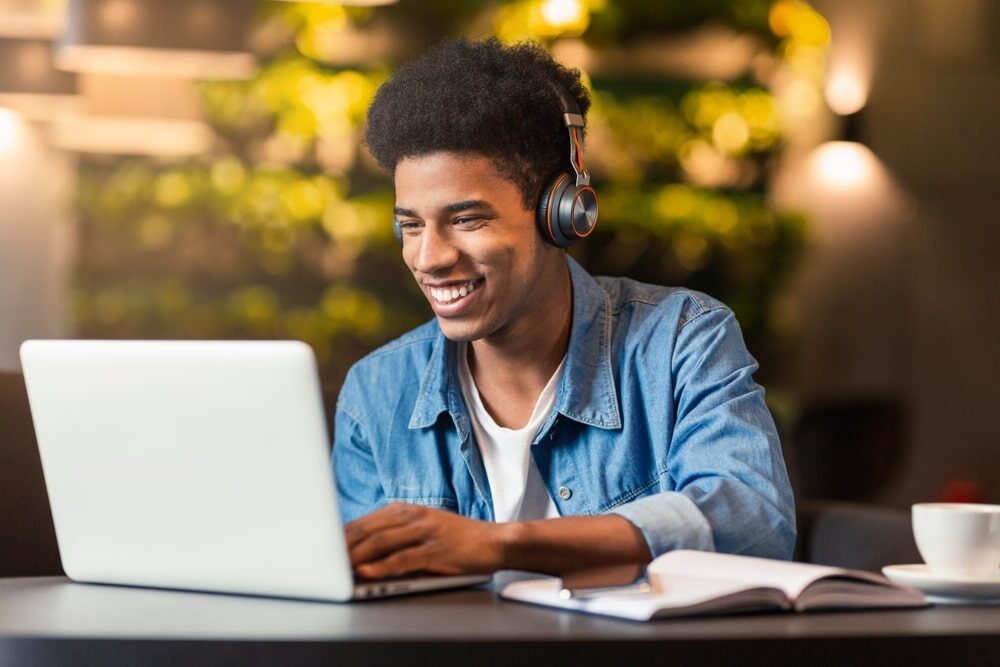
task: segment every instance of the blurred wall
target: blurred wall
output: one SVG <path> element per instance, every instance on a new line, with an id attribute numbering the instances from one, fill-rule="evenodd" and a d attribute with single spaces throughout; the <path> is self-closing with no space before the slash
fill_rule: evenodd
<path id="1" fill-rule="evenodd" d="M 1000 261 L 995 257 L 1000 243 L 1000 148 L 1000 1 L 985 0 L 813 0 L 833 28 L 833 60 L 856 58 L 870 95 L 856 129 L 872 152 L 862 189 L 818 192 L 802 186 L 809 167 L 807 155 L 792 156 L 775 197 L 814 210 L 812 247 L 789 297 L 802 327 L 789 384 L 806 403 L 855 396 L 898 397 L 908 411 L 909 453 L 881 500 L 897 505 L 937 496 L 946 479 L 966 479 L 979 484 L 988 500 L 1000 501 L 1000 458 L 991 455 L 1000 443 L 1000 347 Z M 0 368 L 17 367 L 17 346 L 25 337 L 70 335 L 65 318 L 65 292 L 75 240 L 65 209 L 72 176 L 70 159 L 44 148 L 34 128 L 0 114 Z"/>
<path id="2" fill-rule="evenodd" d="M 19 115 L 0 109 L 0 369 L 19 369 L 18 349 L 22 340 L 33 337 L 63 337 L 68 335 L 66 300 L 74 245 L 74 227 L 69 221 L 68 210 L 73 171 L 71 159 L 46 146 L 38 128 L 24 121 Z"/>
<path id="3" fill-rule="evenodd" d="M 865 213 L 850 212 L 859 198 L 845 194 L 818 216 L 812 254 L 804 266 L 793 296 L 803 324 L 795 385 L 807 401 L 858 394 L 899 396 L 908 412 L 908 454 L 881 499 L 895 505 L 940 497 L 948 480 L 966 480 L 978 486 L 985 500 L 1000 502 L 1000 406 L 1000 140 L 1000 4 L 992 0 L 818 0 L 813 4 L 830 19 L 835 45 L 868 30 L 872 64 L 870 98 L 859 119 L 859 137 L 871 148 L 887 181 L 883 196 Z"/>

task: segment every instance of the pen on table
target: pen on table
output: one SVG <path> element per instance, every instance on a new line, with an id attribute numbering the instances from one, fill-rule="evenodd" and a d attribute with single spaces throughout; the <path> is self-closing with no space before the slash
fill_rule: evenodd
<path id="1" fill-rule="evenodd" d="M 632 564 L 630 565 L 592 568 L 569 573 L 563 576 L 559 595 L 560 599 L 581 599 L 592 597 L 627 595 L 642 595 L 654 592 L 655 588 L 650 582 L 642 579 L 645 573 L 645 566 Z"/>
<path id="2" fill-rule="evenodd" d="M 648 582 L 643 581 L 624 586 L 593 587 L 591 588 L 562 588 L 559 592 L 560 599 L 583 599 L 606 596 L 615 596 L 642 595 L 652 593 L 654 589 L 652 585 Z"/>

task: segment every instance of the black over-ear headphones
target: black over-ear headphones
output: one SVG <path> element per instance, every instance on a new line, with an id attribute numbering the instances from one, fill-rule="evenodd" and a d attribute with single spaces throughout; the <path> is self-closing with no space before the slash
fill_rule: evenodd
<path id="1" fill-rule="evenodd" d="M 536 223 L 543 238 L 554 245 L 565 248 L 590 235 L 595 227 L 598 219 L 598 202 L 596 193 L 590 185 L 590 176 L 583 160 L 583 147 L 581 135 L 584 125 L 584 119 L 576 102 L 561 92 L 553 83 L 549 83 L 563 105 L 563 120 L 568 130 L 570 142 L 570 161 L 575 177 L 566 172 L 559 173 L 542 191 L 536 210 Z M 398 220 L 394 215 L 393 222 L 394 236 L 401 245 L 403 240 L 402 230 Z"/>
<path id="2" fill-rule="evenodd" d="M 576 102 L 561 92 L 554 84 L 550 84 L 561 101 L 564 110 L 563 119 L 569 133 L 570 145 L 570 160 L 575 177 L 566 172 L 559 173 L 543 190 L 537 206 L 536 221 L 543 238 L 558 247 L 567 247 L 592 233 L 598 218 L 598 202 L 596 193 L 590 185 L 590 176 L 583 159 L 582 131 L 584 126 L 584 119 Z"/>

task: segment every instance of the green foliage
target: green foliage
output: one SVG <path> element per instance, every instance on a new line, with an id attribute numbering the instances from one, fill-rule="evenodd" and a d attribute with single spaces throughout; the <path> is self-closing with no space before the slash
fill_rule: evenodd
<path id="1" fill-rule="evenodd" d="M 361 126 L 370 98 L 404 52 L 372 52 L 352 65 L 342 49 L 351 39 L 387 29 L 418 52 L 449 33 L 495 33 L 508 40 L 529 36 L 548 42 L 577 34 L 593 45 L 625 43 L 652 34 L 676 33 L 713 20 L 760 37 L 773 58 L 801 56 L 803 47 L 794 30 L 822 36 L 813 12 L 801 3 L 782 0 L 776 12 L 770 0 L 641 2 L 637 0 L 577 0 L 553 15 L 542 0 L 496 2 L 404 2 L 378 9 L 265 2 L 261 14 L 261 33 L 268 36 L 267 60 L 253 81 L 202 84 L 205 115 L 221 139 L 218 150 L 173 165 L 147 158 L 86 159 L 81 162 L 78 207 L 83 223 L 83 245 L 73 311 L 82 335 L 106 337 L 300 338 L 314 345 L 330 374 L 340 373 L 361 354 L 431 315 L 402 262 L 391 234 L 392 189 L 360 146 Z M 683 284 L 706 291 L 734 307 L 753 349 L 771 336 L 775 293 L 803 247 L 807 225 L 800 216 L 776 212 L 767 204 L 768 166 L 781 149 L 784 130 L 772 90 L 748 78 L 730 82 L 633 79 L 604 75 L 591 83 L 594 96 L 587 147 L 601 199 L 601 225 L 574 253 L 594 273 L 622 274 L 660 284 Z"/>

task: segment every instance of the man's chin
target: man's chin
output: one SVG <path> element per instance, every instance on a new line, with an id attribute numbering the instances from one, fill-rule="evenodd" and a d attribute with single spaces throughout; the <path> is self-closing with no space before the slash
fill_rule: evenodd
<path id="1" fill-rule="evenodd" d="M 482 327 L 472 323 L 461 323 L 441 317 L 437 317 L 438 323 L 445 337 L 454 342 L 470 342 L 484 337 L 487 333 Z"/>

